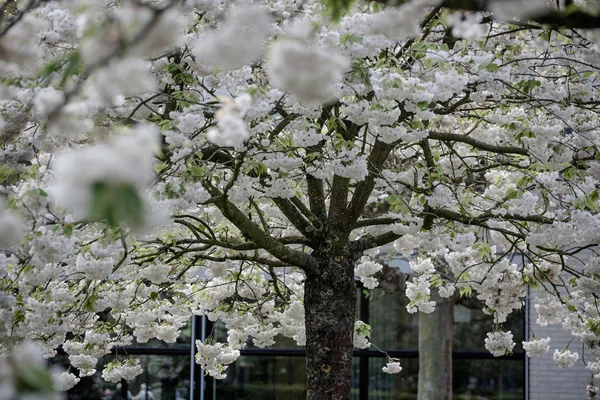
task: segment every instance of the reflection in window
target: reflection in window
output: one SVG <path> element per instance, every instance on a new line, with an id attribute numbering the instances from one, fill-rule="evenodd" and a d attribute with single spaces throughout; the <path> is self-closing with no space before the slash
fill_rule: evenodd
<path id="1" fill-rule="evenodd" d="M 414 350 L 418 350 L 418 314 L 409 314 L 406 308 L 408 301 L 402 285 L 402 290 L 392 290 L 376 289 L 371 291 L 369 302 L 369 320 L 372 330 L 372 337 L 371 342 L 381 349 Z"/>
<path id="2" fill-rule="evenodd" d="M 66 393 L 69 400 L 189 400 L 190 376 L 190 360 L 189 356 L 143 355 L 134 357 L 139 359 L 145 372 L 126 384 L 105 382 L 101 377 L 100 371 L 91 377 L 82 378 L 80 383 Z M 102 370 L 105 364 L 112 360 L 115 356 L 107 356 L 100 360 L 98 370 Z"/>
<path id="3" fill-rule="evenodd" d="M 418 370 L 419 368 L 418 359 L 403 359 L 401 362 L 403 370 L 398 374 L 391 375 L 383 372 L 382 367 L 385 363 L 385 359 L 381 358 L 371 358 L 369 361 L 369 387 L 368 396 L 369 400 L 392 400 L 403 399 L 401 400 L 417 399 L 418 377 Z"/>
<path id="4" fill-rule="evenodd" d="M 418 350 L 418 313 L 410 314 L 407 310 L 408 300 L 405 294 L 405 288 L 404 279 L 396 279 L 393 285 L 388 282 L 382 283 L 382 287 L 371 291 L 369 295 L 369 320 L 372 330 L 372 341 L 378 348 L 390 350 Z M 453 312 L 453 351 L 477 351 L 488 352 L 485 348 L 485 339 L 493 324 L 493 318 L 482 311 L 484 303 L 475 298 L 459 298 L 457 295 Z M 505 330 L 511 330 L 513 334 L 513 339 L 516 344 L 512 353 L 522 353 L 522 342 L 524 338 L 523 312 L 513 312 L 503 325 Z"/>
<path id="5" fill-rule="evenodd" d="M 230 365 L 227 371 L 227 377 L 223 380 L 215 381 L 215 387 L 214 396 L 208 397 L 212 399 L 242 400 L 304 400 L 306 396 L 306 359 L 302 356 L 242 356 L 234 364 Z M 352 381 L 351 400 L 359 400 L 359 362 L 358 357 L 353 357 L 352 364 Z"/>
<path id="6" fill-rule="evenodd" d="M 461 399 L 473 398 L 484 400 L 512 400 L 523 399 L 524 391 L 524 363 L 520 360 L 499 360 L 490 359 L 486 360 L 453 360 L 453 391 L 455 396 L 461 395 Z"/>
<path id="7" fill-rule="evenodd" d="M 275 356 L 242 356 L 227 369 L 227 377 L 223 380 L 215 381 L 215 399 L 272 400 L 286 399 L 293 400 L 306 399 L 306 382 L 305 357 Z"/>

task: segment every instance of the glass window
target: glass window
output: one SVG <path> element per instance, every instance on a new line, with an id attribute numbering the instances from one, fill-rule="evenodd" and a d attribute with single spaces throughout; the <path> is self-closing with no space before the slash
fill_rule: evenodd
<path id="1" fill-rule="evenodd" d="M 493 324 L 492 317 L 484 313 L 482 310 L 481 302 L 475 299 L 458 299 L 454 306 L 453 341 L 453 351 L 479 351 L 488 352 L 485 348 L 485 339 Z M 516 344 L 513 349 L 513 353 L 523 353 L 522 343 L 524 331 L 523 330 L 524 324 L 523 313 L 520 311 L 514 311 L 503 325 L 505 330 L 511 330 L 513 335 L 513 340 Z"/>
<path id="2" fill-rule="evenodd" d="M 144 372 L 133 380 L 128 383 L 128 388 L 132 400 L 181 400 L 189 398 L 190 378 L 190 356 L 174 356 L 152 355 L 138 356 Z"/>
<path id="3" fill-rule="evenodd" d="M 386 359 L 381 357 L 374 357 L 369 359 L 369 377 L 368 400 L 402 400 L 417 399 L 418 373 L 419 368 L 418 359 L 402 359 L 401 363 L 403 370 L 398 374 L 391 375 L 383 372 L 382 368 L 386 363 Z"/>
<path id="4" fill-rule="evenodd" d="M 215 381 L 215 394 L 214 399 L 249 400 L 277 400 L 282 399 L 297 400 L 306 399 L 306 380 L 305 357 L 275 356 L 241 356 L 237 361 L 228 367 L 226 379 Z"/>
<path id="5" fill-rule="evenodd" d="M 68 400 L 185 400 L 189 399 L 190 377 L 190 356 L 142 355 L 136 355 L 135 358 L 139 359 L 144 372 L 133 380 L 125 383 L 117 383 L 105 382 L 101 377 L 100 371 L 90 377 L 82 378 L 79 384 L 67 392 Z M 113 360 L 115 356 L 106 356 L 99 361 L 98 370 L 102 370 L 105 364 Z M 58 356 L 61 363 L 67 363 L 67 356 Z"/>
<path id="6" fill-rule="evenodd" d="M 485 398 L 491 400 L 522 400 L 524 395 L 524 362 L 521 360 L 501 360 L 489 359 L 487 360 L 453 360 L 453 391 L 455 396 L 462 396 L 458 398 Z"/>
<path id="7" fill-rule="evenodd" d="M 369 299 L 369 323 L 372 329 L 372 335 L 371 342 L 381 349 L 418 350 L 418 314 L 409 314 L 406 308 L 408 300 L 403 289 L 398 288 L 397 290 L 381 289 L 372 290 Z"/>

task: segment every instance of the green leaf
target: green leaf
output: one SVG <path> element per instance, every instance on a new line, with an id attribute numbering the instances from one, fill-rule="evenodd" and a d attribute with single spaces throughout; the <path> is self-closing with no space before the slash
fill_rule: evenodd
<path id="1" fill-rule="evenodd" d="M 356 0 L 323 0 L 324 5 L 326 14 L 330 16 L 334 22 L 338 22 L 344 14 L 350 10 L 354 4 Z"/>
<path id="2" fill-rule="evenodd" d="M 103 182 L 98 182 L 92 186 L 93 198 L 88 218 L 92 221 L 106 221 L 112 227 L 118 227 L 122 223 L 126 223 L 133 227 L 137 227 L 141 226 L 143 222 L 144 206 L 136 188 L 129 184 L 125 184 L 109 185 Z"/>
<path id="3" fill-rule="evenodd" d="M 494 63 L 490 63 L 485 67 L 488 72 L 490 72 L 495 73 L 499 71 L 499 67 L 498 65 Z"/>
<path id="4" fill-rule="evenodd" d="M 472 288 L 469 286 L 466 286 L 459 288 L 459 293 L 461 297 L 471 297 L 472 293 Z"/>
<path id="5" fill-rule="evenodd" d="M 591 319 L 586 323 L 585 327 L 591 331 L 598 337 L 600 337 L 600 319 L 596 318 L 595 319 Z"/>
<path id="6" fill-rule="evenodd" d="M 53 391 L 53 380 L 48 370 L 39 366 L 29 365 L 19 371 L 16 382 L 16 389 L 18 393 L 47 392 Z"/>
<path id="7" fill-rule="evenodd" d="M 340 36 L 340 44 L 343 44 L 347 42 L 350 44 L 355 43 L 362 43 L 363 39 L 364 38 L 360 35 L 355 33 L 346 33 Z"/>
<path id="8" fill-rule="evenodd" d="M 442 278 L 440 274 L 435 274 L 431 276 L 430 280 L 429 280 L 432 287 L 436 288 L 442 286 L 443 282 Z"/>
<path id="9" fill-rule="evenodd" d="M 73 232 L 73 224 L 68 224 L 63 227 L 63 231 L 66 237 L 70 238 L 72 236 Z"/>
<path id="10" fill-rule="evenodd" d="M 88 312 L 94 312 L 95 310 L 95 303 L 96 303 L 98 299 L 98 295 L 94 292 L 82 302 L 82 310 Z"/>
<path id="11" fill-rule="evenodd" d="M 597 208 L 592 198 L 588 196 L 586 196 L 585 199 L 585 204 L 587 208 L 593 211 Z"/>

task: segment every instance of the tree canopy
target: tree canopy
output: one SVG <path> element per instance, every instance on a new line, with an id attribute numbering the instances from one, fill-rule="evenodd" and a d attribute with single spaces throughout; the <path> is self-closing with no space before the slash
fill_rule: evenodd
<path id="1" fill-rule="evenodd" d="M 197 361 L 212 377 L 221 378 L 249 339 L 258 347 L 270 346 L 279 334 L 306 345 L 309 399 L 348 399 L 352 346 L 369 347 L 369 326 L 355 319 L 355 279 L 372 290 L 387 255 L 402 254 L 410 258 L 414 274 L 406 285 L 410 312 L 433 312 L 432 294 L 476 296 L 495 321 L 485 347 L 497 357 L 513 350 L 512 334 L 502 327 L 508 315 L 522 307 L 530 286 L 540 294 L 535 300 L 539 326 L 561 323 L 575 338 L 569 348 L 553 348 L 555 361 L 564 369 L 573 366 L 583 345 L 590 374 L 600 374 L 598 294 L 600 290 L 600 126 L 598 92 L 600 62 L 597 5 L 584 3 L 414 0 L 402 2 L 262 0 L 230 2 L 219 0 L 155 1 L 3 1 L 0 6 L 0 188 L 3 198 L 0 220 L 0 350 L 5 353 L 23 340 L 36 341 L 48 357 L 63 348 L 74 370 L 55 376 L 55 387 L 65 390 L 96 371 L 97 360 L 115 348 L 156 338 L 173 343 L 192 314 L 222 321 L 228 329 L 227 343 L 199 342 Z M 104 379 L 115 382 L 142 373 L 136 359 L 115 359 L 101 372 Z M 552 346 L 551 339 L 534 337 L 523 345 L 530 356 L 545 354 Z M 384 372 L 401 373 L 400 360 L 388 359 Z"/>

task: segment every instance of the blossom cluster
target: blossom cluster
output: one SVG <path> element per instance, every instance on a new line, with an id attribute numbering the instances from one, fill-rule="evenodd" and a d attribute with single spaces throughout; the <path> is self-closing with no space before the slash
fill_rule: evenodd
<path id="1" fill-rule="evenodd" d="M 378 287 L 385 257 L 375 258 L 393 242 L 393 253 L 414 257 L 406 290 L 409 312 L 434 312 L 435 297 L 474 296 L 495 323 L 484 344 L 497 357 L 513 350 L 512 334 L 501 329 L 511 312 L 521 309 L 530 287 L 540 326 L 558 324 L 591 350 L 591 373 L 600 374 L 597 335 L 600 319 L 596 297 L 600 289 L 600 157 L 597 109 L 600 47 L 593 33 L 574 34 L 557 29 L 533 31 L 486 19 L 486 14 L 438 10 L 439 0 L 410 0 L 397 7 L 354 7 L 336 23 L 320 1 L 263 0 L 257 1 L 85 1 L 36 2 L 37 7 L 10 10 L 11 23 L 0 37 L 0 298 L 0 342 L 37 341 L 46 357 L 54 356 L 62 345 L 75 372 L 56 373 L 55 387 L 65 390 L 98 371 L 98 361 L 117 347 L 158 339 L 173 343 L 192 313 L 225 324 L 227 341 L 197 343 L 199 365 L 219 379 L 247 343 L 270 347 L 280 334 L 302 346 L 315 337 L 306 327 L 304 283 L 321 253 L 344 257 L 342 277 L 358 278 L 368 290 Z M 105 380 L 132 379 L 142 371 L 136 360 L 115 361 L 101 371 Z M 370 347 L 370 327 L 358 320 L 354 325 L 354 347 Z M 550 351 L 549 339 L 534 339 L 522 344 L 531 357 Z M 526 18 L 534 9 L 516 9 L 514 5 L 490 11 L 509 18 Z M 576 363 L 578 354 L 555 349 L 554 359 L 563 369 Z M 390 359 L 383 372 L 400 373 L 400 363 Z"/>

